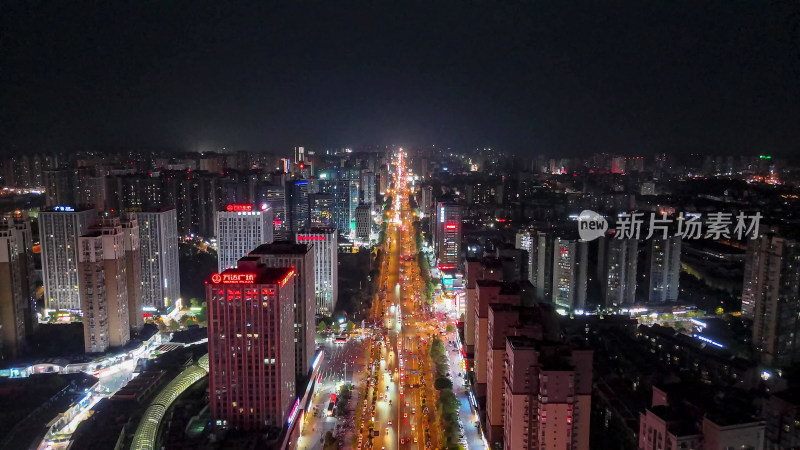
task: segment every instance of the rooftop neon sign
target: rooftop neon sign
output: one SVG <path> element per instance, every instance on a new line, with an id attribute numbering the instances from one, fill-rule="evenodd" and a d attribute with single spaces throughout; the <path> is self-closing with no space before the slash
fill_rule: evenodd
<path id="1" fill-rule="evenodd" d="M 214 284 L 254 284 L 256 275 L 252 273 L 224 273 L 222 274 L 216 273 L 211 276 L 211 282 Z"/>
<path id="2" fill-rule="evenodd" d="M 252 205 L 244 204 L 228 204 L 226 208 L 227 211 L 232 212 L 249 212 L 253 210 L 253 209 Z"/>

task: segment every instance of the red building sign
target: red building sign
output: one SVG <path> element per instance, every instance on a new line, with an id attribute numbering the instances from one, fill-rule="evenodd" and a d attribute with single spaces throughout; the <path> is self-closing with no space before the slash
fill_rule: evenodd
<path id="1" fill-rule="evenodd" d="M 222 274 L 216 273 L 211 276 L 211 282 L 214 284 L 253 284 L 255 281 L 255 274 L 249 273 L 224 273 Z"/>
<path id="2" fill-rule="evenodd" d="M 253 210 L 253 209 L 252 205 L 244 204 L 228 204 L 226 208 L 227 211 L 232 212 L 249 212 Z"/>

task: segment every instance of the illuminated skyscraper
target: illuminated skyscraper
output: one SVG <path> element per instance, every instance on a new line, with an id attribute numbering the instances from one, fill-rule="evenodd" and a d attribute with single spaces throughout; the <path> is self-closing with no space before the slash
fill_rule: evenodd
<path id="1" fill-rule="evenodd" d="M 568 312 L 584 309 L 586 299 L 588 258 L 587 243 L 581 240 L 556 237 L 553 242 L 553 285 L 552 302 L 557 309 L 562 309 Z"/>
<path id="2" fill-rule="evenodd" d="M 746 303 L 752 311 L 753 325 L 753 347 L 765 364 L 781 368 L 788 367 L 800 361 L 800 319 L 797 314 L 800 309 L 800 244 L 796 241 L 787 239 L 771 234 L 763 234 L 757 239 L 748 241 L 743 289 L 743 311 Z"/>
<path id="3" fill-rule="evenodd" d="M 460 265 L 461 249 L 462 211 L 460 206 L 454 203 L 448 202 L 440 202 L 436 204 L 435 215 L 435 221 L 432 225 L 434 233 L 434 249 L 440 269 L 459 269 Z"/>
<path id="4" fill-rule="evenodd" d="M 601 284 L 601 291 L 606 307 L 625 306 L 632 305 L 635 301 L 636 281 L 638 257 L 638 241 L 633 239 L 617 239 L 606 237 L 598 240 L 598 278 Z"/>
<path id="5" fill-rule="evenodd" d="M 335 228 L 312 228 L 309 232 L 299 233 L 296 237 L 296 242 L 303 244 L 313 244 L 314 258 L 316 315 L 329 315 L 333 313 L 338 297 L 338 237 Z"/>
<path id="6" fill-rule="evenodd" d="M 663 302 L 678 299 L 679 291 L 680 260 L 681 248 L 681 236 L 673 236 L 666 239 L 653 239 L 650 244 L 649 253 L 649 275 L 650 279 L 648 296 L 650 302 Z"/>
<path id="7" fill-rule="evenodd" d="M 57 206 L 48 211 L 39 212 L 39 220 L 45 306 L 49 310 L 80 311 L 81 307 L 79 288 L 78 268 L 79 258 L 78 238 L 85 233 L 96 218 L 97 214 L 94 209 L 82 208 L 74 208 L 67 206 Z"/>
<path id="8" fill-rule="evenodd" d="M 267 267 L 277 268 L 284 267 L 292 268 L 295 274 L 293 281 L 294 302 L 293 306 L 294 316 L 294 336 L 292 342 L 294 342 L 296 359 L 295 368 L 298 376 L 305 376 L 309 373 L 312 360 L 314 356 L 315 315 L 314 286 L 315 281 L 314 272 L 314 253 L 311 247 L 303 243 L 299 244 L 288 241 L 278 241 L 273 243 L 260 245 L 249 253 L 249 257 L 256 257 Z"/>
<path id="9" fill-rule="evenodd" d="M 274 218 L 271 210 L 267 204 L 262 209 L 254 208 L 248 204 L 231 204 L 226 207 L 224 211 L 217 211 L 217 242 L 218 270 L 221 272 L 229 268 L 235 268 L 236 262 L 261 244 L 271 243 L 273 239 Z"/>
<path id="10" fill-rule="evenodd" d="M 159 310 L 173 310 L 180 293 L 180 280 L 179 276 L 177 218 L 175 209 L 165 209 L 160 211 L 150 212 L 139 212 L 133 213 L 139 225 L 139 239 L 141 258 L 141 268 L 143 307 L 155 308 Z"/>
<path id="11" fill-rule="evenodd" d="M 256 257 L 246 257 L 238 260 L 237 267 L 212 276 L 206 287 L 208 315 L 209 389 L 212 417 L 225 428 L 244 430 L 259 430 L 271 427 L 283 428 L 287 422 L 295 397 L 295 346 L 285 344 L 294 340 L 293 301 L 294 297 L 293 268 L 268 268 Z"/>

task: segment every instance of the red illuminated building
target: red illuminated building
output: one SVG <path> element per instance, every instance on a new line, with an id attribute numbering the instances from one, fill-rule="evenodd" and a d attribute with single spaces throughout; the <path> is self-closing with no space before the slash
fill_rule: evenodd
<path id="1" fill-rule="evenodd" d="M 208 311 L 209 377 L 209 390 L 212 415 L 224 428 L 244 430 L 258 430 L 286 426 L 292 406 L 295 402 L 295 345 L 282 345 L 294 341 L 294 283 L 289 282 L 295 274 L 293 268 L 268 268 L 256 257 L 246 257 L 238 260 L 237 267 L 212 276 L 206 287 Z"/>

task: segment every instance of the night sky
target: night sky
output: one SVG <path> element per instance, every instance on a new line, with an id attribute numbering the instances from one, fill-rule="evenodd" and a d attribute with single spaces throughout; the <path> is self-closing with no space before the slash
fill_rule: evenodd
<path id="1" fill-rule="evenodd" d="M 583 154 L 600 151 L 647 155 L 662 152 L 800 154 L 800 2 L 792 1 L 527 1 L 322 2 L 124 1 L 62 1 L 2 0 L 0 8 L 0 152 L 149 147 L 207 151 L 221 148 L 281 152 L 293 146 L 437 145 L 458 148 L 488 146 L 529 154 Z"/>

